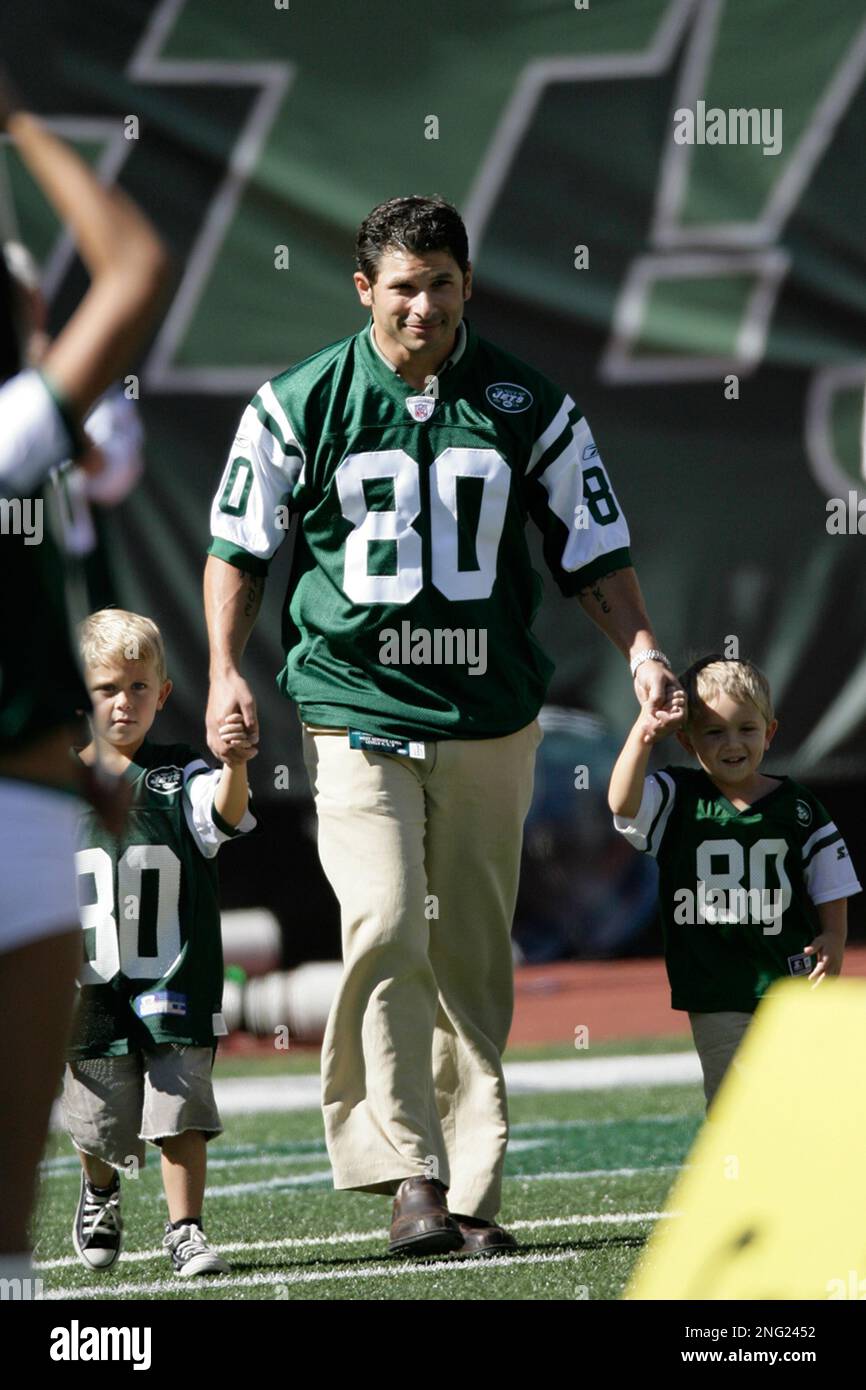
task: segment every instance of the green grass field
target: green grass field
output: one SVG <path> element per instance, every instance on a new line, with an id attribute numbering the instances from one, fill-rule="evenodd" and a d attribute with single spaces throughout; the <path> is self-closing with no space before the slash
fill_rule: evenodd
<path id="1" fill-rule="evenodd" d="M 619 1299 L 704 1115 L 699 1086 L 679 1085 L 513 1096 L 511 1103 L 512 1129 L 501 1218 L 520 1240 L 519 1252 L 495 1259 L 467 1260 L 452 1256 L 399 1261 L 385 1252 L 391 1199 L 332 1191 L 321 1116 L 315 1110 L 228 1116 L 225 1134 L 211 1144 L 204 1228 L 232 1265 L 231 1275 L 185 1282 L 174 1276 L 160 1247 L 165 1212 L 155 1151 L 137 1180 L 124 1180 L 125 1252 L 111 1273 L 96 1277 L 76 1260 L 70 1234 L 78 1193 L 78 1162 L 65 1135 L 52 1135 L 44 1167 L 35 1248 L 46 1298 L 149 1299 Z M 218 1077 L 286 1073 L 288 1060 L 231 1059 L 218 1065 Z M 572 1049 L 523 1050 L 505 1060 L 575 1055 Z M 593 1047 L 593 1055 L 660 1050 L 654 1045 Z M 315 1070 L 316 1056 L 299 1054 L 290 1058 L 293 1071 Z"/>

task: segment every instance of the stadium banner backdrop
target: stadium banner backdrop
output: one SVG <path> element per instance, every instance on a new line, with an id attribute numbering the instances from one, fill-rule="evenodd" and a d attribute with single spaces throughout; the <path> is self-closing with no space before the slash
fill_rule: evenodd
<path id="1" fill-rule="evenodd" d="M 27 99 L 148 209 L 172 247 L 177 275 L 166 313 L 135 373 L 147 435 L 147 477 L 115 517 L 112 545 L 121 601 L 156 617 L 166 635 L 175 690 L 160 732 L 202 742 L 207 659 L 200 586 L 211 499 L 243 406 L 265 379 L 364 323 L 351 280 L 354 228 L 374 203 L 403 192 L 442 192 L 465 213 L 477 279 L 467 313 L 477 330 L 546 372 L 582 405 L 631 523 L 634 555 L 660 640 L 677 664 L 734 638 L 770 675 L 782 724 L 768 767 L 826 781 L 860 778 L 866 770 L 866 588 L 857 507 L 866 498 L 861 443 L 866 353 L 866 17 L 858 0 L 609 0 L 580 9 L 569 2 L 440 0 L 434 18 L 424 0 L 378 0 L 374 7 L 324 0 L 238 5 L 232 0 L 7 0 L 0 23 L 3 54 Z M 579 610 L 549 585 L 535 631 L 558 662 L 551 700 L 600 713 L 618 738 L 633 715 L 633 694 L 622 660 Z M 262 754 L 250 768 L 258 795 L 275 795 L 275 768 L 288 769 L 288 795 L 307 795 L 294 713 L 274 688 L 287 554 L 279 554 L 247 663 L 263 725 Z M 81 295 L 83 271 L 9 150 L 2 155 L 3 235 L 18 232 L 39 256 L 57 320 Z"/>

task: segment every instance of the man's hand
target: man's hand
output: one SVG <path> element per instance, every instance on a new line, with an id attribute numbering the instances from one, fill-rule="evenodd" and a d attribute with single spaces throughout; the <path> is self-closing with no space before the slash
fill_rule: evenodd
<path id="1" fill-rule="evenodd" d="M 646 660 L 639 665 L 634 680 L 635 695 L 646 716 L 646 729 L 655 735 L 645 741 L 652 742 L 683 724 L 686 712 L 685 694 L 677 678 L 663 663 L 653 660 Z"/>
<path id="2" fill-rule="evenodd" d="M 236 766 L 256 755 L 259 733 L 255 699 L 249 686 L 237 670 L 212 677 L 206 716 L 207 740 L 211 752 L 221 761 L 230 766 Z"/>

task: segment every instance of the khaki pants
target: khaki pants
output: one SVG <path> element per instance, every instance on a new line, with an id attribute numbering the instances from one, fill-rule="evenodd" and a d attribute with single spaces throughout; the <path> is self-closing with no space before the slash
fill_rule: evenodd
<path id="1" fill-rule="evenodd" d="M 345 735 L 304 733 L 304 754 L 318 813 L 318 844 L 322 865 L 341 905 L 344 974 L 327 1025 L 322 1054 L 323 1111 L 335 1188 L 393 1193 L 404 1178 L 415 1175 L 438 1177 L 449 1189 L 449 1206 L 458 1213 L 492 1220 L 498 1211 L 508 1126 L 506 1095 L 501 1062 L 513 1011 L 513 979 L 510 935 L 518 885 L 522 828 L 532 797 L 535 753 L 543 734 L 537 721 L 505 738 L 428 742 L 423 760 L 351 750 Z"/>
<path id="2" fill-rule="evenodd" d="M 706 1103 L 709 1107 L 733 1058 L 741 1040 L 753 1017 L 751 1013 L 731 1011 L 689 1013 L 695 1045 L 700 1059 L 703 1072 Z"/>

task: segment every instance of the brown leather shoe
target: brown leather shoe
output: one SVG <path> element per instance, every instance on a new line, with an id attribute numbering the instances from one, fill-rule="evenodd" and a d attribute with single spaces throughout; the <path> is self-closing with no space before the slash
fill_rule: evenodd
<path id="1" fill-rule="evenodd" d="M 448 1211 L 445 1187 L 440 1181 L 422 1176 L 414 1176 L 404 1180 L 400 1185 L 394 1199 L 390 1236 L 389 1253 L 407 1250 L 414 1254 L 432 1254 L 449 1252 L 462 1248 L 463 1237 L 455 1221 Z"/>
<path id="2" fill-rule="evenodd" d="M 452 1213 L 463 1238 L 463 1244 L 460 1253 L 466 1255 L 498 1254 L 518 1248 L 518 1242 L 510 1233 L 497 1224 L 480 1219 Z"/>

